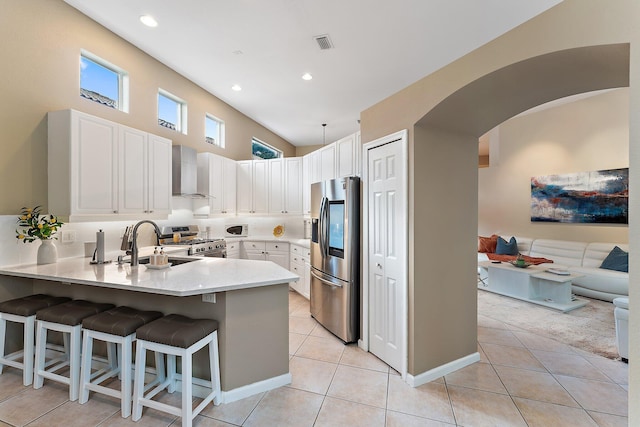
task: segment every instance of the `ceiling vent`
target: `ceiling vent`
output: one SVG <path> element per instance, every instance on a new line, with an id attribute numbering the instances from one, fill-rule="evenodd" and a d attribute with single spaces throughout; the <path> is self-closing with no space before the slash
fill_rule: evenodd
<path id="1" fill-rule="evenodd" d="M 331 49 L 334 47 L 329 36 L 330 35 L 325 34 L 325 35 L 314 36 L 314 38 L 318 44 L 321 50 L 324 50 Z"/>

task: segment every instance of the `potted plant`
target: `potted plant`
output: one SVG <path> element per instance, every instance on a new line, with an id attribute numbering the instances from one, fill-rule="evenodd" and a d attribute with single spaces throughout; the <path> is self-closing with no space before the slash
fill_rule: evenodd
<path id="1" fill-rule="evenodd" d="M 55 215 L 41 215 L 41 206 L 37 206 L 33 208 L 23 207 L 18 218 L 18 225 L 23 228 L 16 231 L 16 238 L 24 243 L 40 240 L 42 245 L 38 248 L 37 261 L 38 264 L 48 264 L 57 262 L 57 250 L 52 240 L 58 238 L 54 235 L 63 224 Z"/>

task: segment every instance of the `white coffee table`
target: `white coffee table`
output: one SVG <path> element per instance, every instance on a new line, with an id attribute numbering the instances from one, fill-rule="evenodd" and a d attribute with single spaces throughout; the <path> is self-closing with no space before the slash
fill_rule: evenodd
<path id="1" fill-rule="evenodd" d="M 479 263 L 480 267 L 488 270 L 488 280 L 486 284 L 478 284 L 479 289 L 485 290 L 566 312 L 585 306 L 589 301 L 572 296 L 571 288 L 572 280 L 582 276 L 577 274 L 561 275 L 546 272 L 550 265 L 539 266 L 533 265 L 526 268 L 519 268 L 505 262 L 495 263 L 489 261 Z"/>

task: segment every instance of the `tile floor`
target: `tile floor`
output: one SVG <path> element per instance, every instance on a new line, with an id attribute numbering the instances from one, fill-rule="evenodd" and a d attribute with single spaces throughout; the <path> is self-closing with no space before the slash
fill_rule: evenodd
<path id="1" fill-rule="evenodd" d="M 627 426 L 628 366 L 622 362 L 610 360 L 572 348 L 549 338 L 511 329 L 504 324 L 480 315 L 478 325 L 478 350 L 481 356 L 480 362 L 417 388 L 410 388 L 395 371 L 370 354 L 363 352 L 354 345 L 344 345 L 309 316 L 309 302 L 292 291 L 290 297 L 290 370 L 293 380 L 291 385 L 218 407 L 208 406 L 193 424 L 197 427 L 245 426 L 361 426 L 373 427 L 448 426 Z M 8 367 L 0 378 L 0 426 L 66 426 L 180 426 L 180 419 L 148 409 L 138 423 L 120 417 L 118 403 L 111 398 L 93 394 L 86 405 L 68 401 L 68 391 L 62 386 L 48 381 L 40 390 L 22 386 L 20 371 Z M 179 399 L 179 392 L 163 397 L 168 400 Z"/>

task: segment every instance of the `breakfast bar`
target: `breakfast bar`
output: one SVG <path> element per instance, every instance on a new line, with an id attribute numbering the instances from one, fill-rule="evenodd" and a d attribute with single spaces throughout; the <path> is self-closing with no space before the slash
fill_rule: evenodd
<path id="1" fill-rule="evenodd" d="M 167 314 L 174 313 L 196 318 L 216 319 L 219 323 L 219 343 L 221 383 L 225 403 L 290 383 L 288 360 L 288 283 L 299 277 L 272 262 L 218 258 L 175 257 L 176 265 L 161 269 L 152 269 L 142 265 L 133 268 L 128 264 L 111 263 L 98 265 L 89 264 L 88 258 L 63 258 L 54 264 L 40 265 L 33 264 L 0 267 L 0 301 L 38 293 L 129 306 L 142 310 L 156 310 Z M 195 376 L 208 376 L 207 357 L 204 353 L 195 355 L 193 371 Z M 8 329 L 8 334 L 17 335 L 8 341 L 17 346 L 21 345 L 20 329 Z"/>

